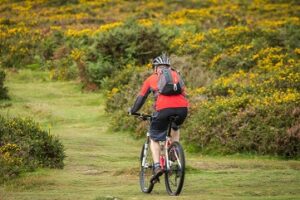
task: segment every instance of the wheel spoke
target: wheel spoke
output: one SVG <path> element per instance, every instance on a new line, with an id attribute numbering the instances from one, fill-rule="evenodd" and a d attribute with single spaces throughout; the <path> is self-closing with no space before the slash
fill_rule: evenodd
<path id="1" fill-rule="evenodd" d="M 153 188 L 153 184 L 150 183 L 150 179 L 151 179 L 153 173 L 153 169 L 152 158 L 150 150 L 148 149 L 145 150 L 145 146 L 147 146 L 144 144 L 141 152 L 140 163 L 141 167 L 140 176 L 140 185 L 142 192 L 146 193 L 150 193 L 151 192 Z"/>
<path id="2" fill-rule="evenodd" d="M 168 153 L 169 158 L 171 159 L 170 166 L 168 173 L 166 173 L 165 178 L 166 188 L 169 194 L 172 195 L 179 195 L 182 189 L 184 181 L 185 160 L 183 150 L 181 146 L 178 142 L 173 142 L 169 148 Z"/>
<path id="3" fill-rule="evenodd" d="M 178 163 L 180 168 L 182 168 L 179 157 L 178 158 L 177 150 L 175 148 L 174 152 L 176 159 L 176 160 Z"/>

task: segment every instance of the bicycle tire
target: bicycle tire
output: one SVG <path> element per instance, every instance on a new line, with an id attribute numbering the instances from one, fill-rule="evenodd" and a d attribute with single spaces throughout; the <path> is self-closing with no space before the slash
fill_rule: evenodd
<path id="1" fill-rule="evenodd" d="M 180 194 L 182 190 L 184 182 L 185 174 L 185 157 L 183 149 L 179 142 L 173 142 L 168 149 L 168 156 L 170 165 L 170 169 L 166 171 L 165 176 L 165 183 L 166 189 L 169 195 L 176 196 Z M 177 158 L 174 153 L 175 151 L 177 155 Z M 172 158 L 173 156 L 173 160 L 172 162 Z"/>
<path id="2" fill-rule="evenodd" d="M 150 182 L 150 180 L 153 174 L 153 164 L 152 155 L 150 150 L 150 146 L 148 146 L 146 154 L 145 166 L 142 165 L 143 160 L 144 156 L 144 150 L 147 143 L 144 143 L 142 147 L 141 153 L 140 156 L 140 173 L 139 177 L 140 181 L 140 187 L 142 192 L 147 193 L 151 193 L 152 189 L 153 191 L 154 184 Z"/>

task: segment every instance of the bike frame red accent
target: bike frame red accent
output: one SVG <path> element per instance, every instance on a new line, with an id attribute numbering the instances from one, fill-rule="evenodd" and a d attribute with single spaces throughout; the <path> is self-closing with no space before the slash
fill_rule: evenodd
<path id="1" fill-rule="evenodd" d="M 160 163 L 161 169 L 164 169 L 165 167 L 165 156 L 162 156 L 161 154 L 160 159 Z"/>

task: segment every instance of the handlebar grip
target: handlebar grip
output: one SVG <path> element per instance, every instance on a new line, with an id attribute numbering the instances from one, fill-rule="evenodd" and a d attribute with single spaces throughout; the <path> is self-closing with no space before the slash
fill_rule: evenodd
<path id="1" fill-rule="evenodd" d="M 152 118 L 152 116 L 150 115 L 139 113 L 131 113 L 131 115 L 134 115 L 139 117 L 143 120 L 153 119 Z"/>

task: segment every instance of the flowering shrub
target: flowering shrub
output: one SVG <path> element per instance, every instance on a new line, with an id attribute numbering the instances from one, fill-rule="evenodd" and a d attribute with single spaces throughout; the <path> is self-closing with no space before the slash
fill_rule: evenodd
<path id="1" fill-rule="evenodd" d="M 265 154 L 272 154 L 290 157 L 294 157 L 299 155 L 300 148 L 299 144 L 300 138 L 294 130 L 292 137 L 288 132 L 290 128 L 295 126 L 299 123 L 300 117 L 294 113 L 300 108 L 295 107 L 295 102 L 299 102 L 300 98 L 299 94 L 291 93 L 281 93 L 280 96 L 262 98 L 249 95 L 226 97 L 221 97 L 217 98 L 213 101 L 204 101 L 192 109 L 192 118 L 187 123 L 184 136 L 186 139 L 204 152 L 213 152 L 226 153 L 245 152 Z M 282 141 L 290 140 L 286 138 L 291 138 L 292 142 L 283 146 Z"/>
<path id="2" fill-rule="evenodd" d="M 11 177 L 19 175 L 19 173 L 26 171 L 32 170 L 38 167 L 63 168 L 63 161 L 65 157 L 64 148 L 60 141 L 55 137 L 44 131 L 39 127 L 39 125 L 28 119 L 14 118 L 8 119 L 0 116 L 0 161 L 1 165 L 0 172 L 0 180 L 1 182 Z"/>
<path id="3" fill-rule="evenodd" d="M 23 24 L 21 24 L 16 27 L 12 28 L 6 25 L 0 25 L 0 30 L 1 34 L 0 41 L 0 52 L 1 64 L 3 67 L 18 68 L 24 67 L 29 64 L 31 64 L 34 59 L 34 55 L 35 55 L 38 43 L 40 39 L 40 34 L 38 30 L 32 30 L 28 28 Z"/>
<path id="4" fill-rule="evenodd" d="M 210 0 L 162 1 L 158 2 L 146 1 L 72 0 L 68 1 L 51 0 L 4 2 L 0 5 L 1 14 L 0 21 L 0 63 L 2 67 L 28 67 L 34 69 L 39 68 L 49 70 L 52 79 L 70 79 L 79 78 L 84 87 L 91 89 L 100 87 L 107 95 L 106 110 L 112 114 L 112 127 L 116 130 L 133 130 L 138 137 L 146 126 L 127 116 L 126 111 L 132 104 L 142 82 L 151 70 L 151 59 L 165 51 L 178 56 L 172 56 L 173 66 L 181 71 L 186 83 L 191 104 L 190 115 L 184 128 L 184 138 L 188 144 L 192 144 L 199 150 L 206 152 L 216 151 L 220 153 L 251 152 L 261 154 L 270 154 L 291 157 L 299 157 L 299 119 L 300 61 L 300 32 L 299 5 L 295 0 L 233 1 Z M 151 112 L 151 101 L 144 106 L 146 112 Z"/>
<path id="5" fill-rule="evenodd" d="M 12 177 L 18 176 L 21 171 L 22 171 L 23 165 L 23 159 L 21 154 L 21 150 L 19 146 L 15 144 L 8 143 L 0 147 L 0 162 L 1 166 L 0 175 L 0 182 L 9 178 Z"/>

